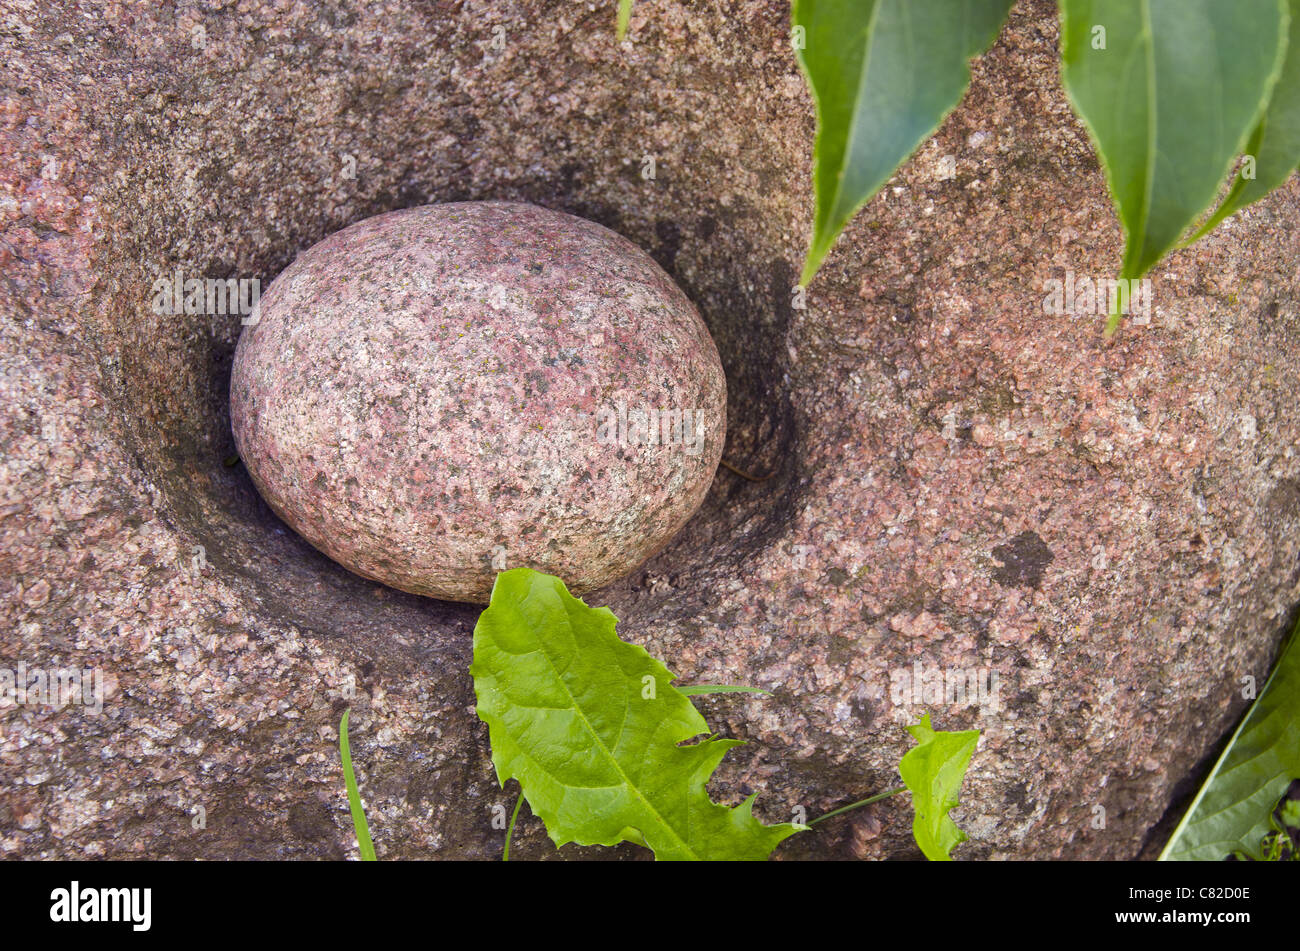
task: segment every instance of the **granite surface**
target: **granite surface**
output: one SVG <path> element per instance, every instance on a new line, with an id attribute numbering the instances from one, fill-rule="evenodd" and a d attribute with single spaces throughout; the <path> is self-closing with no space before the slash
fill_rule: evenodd
<path id="1" fill-rule="evenodd" d="M 1122 242 L 1098 163 L 1058 84 L 1055 3 L 1021 1 L 992 51 L 976 63 L 970 96 L 849 227 L 804 298 L 792 291 L 809 233 L 813 108 L 788 43 L 788 3 L 772 0 L 689 4 L 637 0 L 627 42 L 615 42 L 613 4 L 525 0 L 498 2 L 107 1 L 8 5 L 0 19 L 0 387 L 0 661 L 101 671 L 103 710 L 34 703 L 0 707 L 0 853 L 10 857 L 355 857 L 336 746 L 339 715 L 352 706 L 352 748 L 380 857 L 496 857 L 502 843 L 493 808 L 514 801 L 496 788 L 467 673 L 474 608 L 407 594 L 356 577 L 299 539 L 261 502 L 235 452 L 227 406 L 239 314 L 156 314 L 150 288 L 167 276 L 271 280 L 323 236 L 390 209 L 469 199 L 522 200 L 597 221 L 649 251 L 697 306 L 720 352 L 728 383 L 726 461 L 755 479 L 720 470 L 698 515 L 645 569 L 587 598 L 614 608 L 621 630 L 689 682 L 751 683 L 774 694 L 700 699 L 714 729 L 750 742 L 726 758 L 711 789 L 728 804 L 760 790 L 756 811 L 770 820 L 812 815 L 894 785 L 907 724 L 928 708 L 938 729 L 982 729 L 956 821 L 972 835 L 957 857 L 1131 858 L 1242 709 L 1241 678 L 1263 679 L 1300 586 L 1300 302 L 1300 186 L 1293 182 L 1153 272 L 1153 315 L 1105 341 L 1100 316 L 1044 314 L 1045 282 L 1115 272 Z M 777 857 L 914 857 L 907 804 L 898 797 L 785 842 Z M 919 670 L 998 680 L 983 702 L 930 703 L 906 690 Z M 639 849 L 555 851 L 532 817 L 517 830 L 517 857 L 641 857 Z"/>

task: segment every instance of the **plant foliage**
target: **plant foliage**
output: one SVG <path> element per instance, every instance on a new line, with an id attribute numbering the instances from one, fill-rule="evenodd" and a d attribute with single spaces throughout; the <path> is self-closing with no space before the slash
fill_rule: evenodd
<path id="1" fill-rule="evenodd" d="M 804 32 L 795 49 L 816 102 L 818 126 L 814 155 L 815 218 L 812 241 L 799 283 L 807 285 L 846 224 L 959 102 L 969 83 L 969 61 L 993 42 L 1014 0 L 862 0 L 853 4 L 835 0 L 795 0 L 792 9 L 793 25 Z"/>
<path id="2" fill-rule="evenodd" d="M 349 710 L 345 711 L 340 722 L 339 733 L 340 752 L 344 774 L 347 798 L 362 861 L 376 861 L 376 857 L 353 769 L 349 739 Z"/>
<path id="3" fill-rule="evenodd" d="M 493 762 L 500 783 L 517 778 L 533 814 L 541 818 L 555 844 L 608 845 L 629 841 L 651 848 L 658 859 L 761 860 L 796 829 L 792 824 L 763 825 L 750 813 L 756 794 L 732 809 L 710 801 L 705 785 L 726 752 L 741 741 L 708 737 L 687 745 L 680 745 L 709 733 L 707 724 L 685 694 L 672 686 L 673 674 L 640 647 L 620 640 L 615 632 L 616 618 L 607 608 L 591 608 L 570 594 L 560 579 L 522 567 L 498 574 L 489 605 L 475 626 L 473 674 L 480 718 L 488 724 Z"/>
<path id="4" fill-rule="evenodd" d="M 1211 208 L 1236 159 L 1244 158 L 1225 199 L 1185 244 L 1207 234 L 1223 220 L 1281 185 L 1300 164 L 1300 0 L 1060 0 L 1063 84 L 1095 144 L 1127 239 L 1119 277 L 1139 279 L 1164 258 Z M 792 10 L 797 55 L 816 103 L 818 128 L 814 154 L 815 222 L 800 284 L 810 282 L 843 228 L 958 103 L 969 82 L 968 61 L 991 45 L 1011 5 L 1010 0 L 795 0 Z"/>
<path id="5" fill-rule="evenodd" d="M 907 752 L 900 761 L 899 770 L 905 784 L 912 795 L 914 811 L 913 833 L 915 840 L 928 860 L 951 861 L 951 850 L 969 837 L 953 823 L 949 812 L 957 805 L 960 788 L 980 735 L 978 730 L 953 732 L 935 731 L 931 725 L 930 716 L 926 713 L 919 723 L 907 728 L 919 744 Z"/>
<path id="6" fill-rule="evenodd" d="M 1298 624 L 1265 685 L 1160 855 L 1161 860 L 1222 860 L 1237 852 L 1255 859 L 1263 859 L 1262 844 L 1273 828 L 1272 817 L 1279 800 L 1293 779 L 1300 779 L 1300 647 L 1300 628 Z"/>
<path id="7" fill-rule="evenodd" d="M 621 43 L 626 37 L 627 31 L 631 16 L 633 5 L 633 0 L 619 0 L 619 4 L 616 27 L 616 37 Z"/>
<path id="8" fill-rule="evenodd" d="M 1096 146 L 1127 238 L 1120 278 L 1138 279 L 1156 264 L 1212 204 L 1231 167 L 1263 117 L 1287 50 L 1287 0 L 1123 0 L 1061 0 L 1063 81 L 1076 111 L 1087 125 Z"/>

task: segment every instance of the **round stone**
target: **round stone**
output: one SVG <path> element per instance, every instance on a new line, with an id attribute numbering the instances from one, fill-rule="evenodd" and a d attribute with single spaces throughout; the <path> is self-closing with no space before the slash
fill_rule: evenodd
<path id="1" fill-rule="evenodd" d="M 427 206 L 388 213 L 351 225 L 304 252 L 269 285 L 237 346 L 231 385 L 231 419 L 237 449 L 261 495 L 282 519 L 323 553 L 360 575 L 406 591 L 443 599 L 485 603 L 497 571 L 524 565 L 560 576 L 576 593 L 595 589 L 631 571 L 667 545 L 705 498 L 725 442 L 725 380 L 715 344 L 691 302 L 645 252 L 599 224 L 518 202 L 469 202 Z"/>

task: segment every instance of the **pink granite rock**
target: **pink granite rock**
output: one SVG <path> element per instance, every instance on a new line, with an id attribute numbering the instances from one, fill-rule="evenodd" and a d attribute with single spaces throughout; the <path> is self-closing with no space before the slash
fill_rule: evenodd
<path id="1" fill-rule="evenodd" d="M 358 854 L 338 754 L 337 723 L 350 706 L 353 754 L 382 859 L 500 859 L 493 807 L 515 805 L 497 781 L 469 676 L 474 607 L 402 593 L 345 570 L 275 519 L 232 454 L 229 385 L 240 316 L 155 312 L 153 282 L 170 274 L 265 281 L 326 235 L 398 206 L 501 197 L 565 209 L 613 228 L 650 252 L 699 307 L 727 370 L 727 459 L 763 482 L 720 471 L 702 507 L 660 556 L 589 598 L 620 617 L 619 630 L 691 683 L 750 683 L 773 693 L 700 698 L 711 728 L 750 743 L 726 756 L 709 790 L 729 805 L 759 791 L 755 812 L 770 823 L 819 814 L 891 786 L 921 713 L 941 729 L 983 731 L 954 818 L 969 835 L 955 859 L 1128 859 L 1157 852 L 1246 706 L 1241 677 L 1264 681 L 1300 594 L 1300 176 L 1157 269 L 1152 321 L 1103 338 L 1104 318 L 1045 316 L 1046 280 L 1115 274 L 1124 242 L 1094 150 L 1060 86 L 1056 0 L 1020 0 L 957 110 L 847 229 L 803 301 L 791 294 L 809 235 L 815 111 L 790 44 L 790 0 L 636 3 L 626 43 L 616 41 L 609 9 L 561 0 L 187 3 L 10 4 L 0 42 L 0 386 L 0 665 L 103 670 L 104 709 L 0 704 L 0 857 L 36 859 L 337 859 Z M 893 797 L 785 840 L 777 858 L 918 858 L 907 797 Z M 555 847 L 541 822 L 523 811 L 511 849 L 522 860 L 644 857 L 638 848 Z M 928 704 L 929 674 L 984 670 L 999 677 L 998 705 Z"/>
<path id="2" fill-rule="evenodd" d="M 725 379 L 715 344 L 690 301 L 650 257 L 622 237 L 595 223 L 519 202 L 466 202 L 418 207 L 373 217 L 338 232 L 301 254 L 265 291 L 258 318 L 243 333 L 236 352 L 231 390 L 232 426 L 241 457 L 270 507 L 313 545 L 358 574 L 410 592 L 451 600 L 486 603 L 497 570 L 522 564 L 559 575 L 581 592 L 597 588 L 640 566 L 674 536 L 704 499 L 721 455 L 725 434 Z"/>

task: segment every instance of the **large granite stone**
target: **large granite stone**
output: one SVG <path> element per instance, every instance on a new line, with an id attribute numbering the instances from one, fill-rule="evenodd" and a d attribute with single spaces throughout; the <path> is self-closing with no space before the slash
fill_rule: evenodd
<path id="1" fill-rule="evenodd" d="M 347 227 L 298 256 L 251 309 L 233 361 L 230 411 L 236 446 L 264 500 L 314 546 L 357 573 L 411 593 L 486 605 L 498 570 L 522 565 L 561 576 L 575 593 L 584 593 L 623 577 L 665 547 L 704 501 L 725 443 L 725 379 L 715 346 L 693 305 L 649 256 L 615 233 L 589 221 L 523 203 L 459 202 L 390 212 Z"/>
<path id="2" fill-rule="evenodd" d="M 1046 281 L 1114 273 L 1122 242 L 1097 162 L 1058 85 L 1055 3 L 1023 1 L 975 75 L 969 98 L 851 225 L 803 302 L 791 293 L 809 231 L 813 110 L 790 49 L 784 0 L 636 4 L 628 43 L 613 40 L 613 4 L 550 3 L 135 2 L 14 7 L 4 16 L 0 188 L 3 413 L 0 417 L 0 655 L 9 663 L 98 666 L 108 677 L 103 713 L 33 706 L 0 711 L 0 848 L 7 856 L 335 857 L 355 854 L 335 743 L 340 713 L 352 706 L 353 748 L 379 854 L 389 857 L 493 857 L 500 852 L 496 789 L 467 673 L 474 609 L 408 595 L 359 579 L 314 550 L 273 517 L 232 455 L 227 389 L 240 315 L 156 315 L 149 290 L 164 275 L 271 279 L 323 236 L 389 209 L 466 199 L 517 199 L 595 219 L 650 251 L 697 305 L 719 348 L 729 387 L 727 461 L 762 482 L 721 470 L 692 525 L 642 571 L 589 597 L 622 617 L 620 629 L 690 681 L 759 684 L 775 695 L 702 699 L 710 724 L 751 743 L 727 757 L 712 790 L 728 803 L 761 789 L 757 810 L 771 820 L 819 811 L 890 786 L 920 706 L 901 688 L 914 670 L 997 672 L 999 704 L 930 706 L 938 729 L 982 728 L 957 820 L 972 836 L 958 857 L 1132 857 L 1243 707 L 1240 678 L 1264 676 L 1300 582 L 1300 406 L 1293 396 L 1300 371 L 1300 187 L 1294 182 L 1153 273 L 1153 319 L 1106 342 L 1100 318 L 1044 315 Z M 896 798 L 788 841 L 780 855 L 913 856 L 906 803 Z M 520 858 L 554 854 L 535 819 L 517 830 Z"/>

